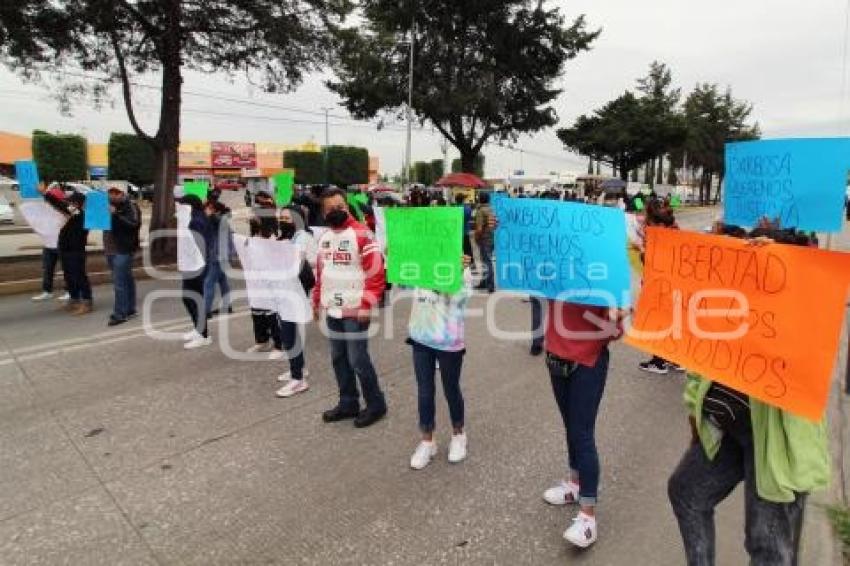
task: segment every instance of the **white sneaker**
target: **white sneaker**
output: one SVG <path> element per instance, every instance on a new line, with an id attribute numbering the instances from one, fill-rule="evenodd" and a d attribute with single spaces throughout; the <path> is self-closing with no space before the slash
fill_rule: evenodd
<path id="1" fill-rule="evenodd" d="M 430 442 L 422 441 L 417 447 L 411 458 L 410 463 L 411 468 L 415 470 L 420 470 L 426 467 L 436 455 L 438 451 L 436 442 L 432 441 Z"/>
<path id="2" fill-rule="evenodd" d="M 43 292 L 38 295 L 32 297 L 31 300 L 34 302 L 41 302 L 52 298 L 54 294 L 46 292 Z"/>
<path id="3" fill-rule="evenodd" d="M 270 360 L 280 360 L 284 359 L 285 356 L 283 351 L 275 349 L 274 349 L 269 353 L 268 358 Z"/>
<path id="4" fill-rule="evenodd" d="M 587 548 L 596 542 L 598 533 L 597 530 L 597 524 L 595 518 L 587 516 L 583 512 L 579 512 L 577 516 L 573 519 L 573 523 L 563 534 L 565 540 L 580 548 Z"/>
<path id="5" fill-rule="evenodd" d="M 453 434 L 449 445 L 448 458 L 449 463 L 459 463 L 466 459 L 467 455 L 467 438 L 465 433 L 458 434 Z"/>
<path id="6" fill-rule="evenodd" d="M 181 336 L 182 340 L 186 341 L 190 341 L 194 339 L 198 336 L 201 336 L 197 332 L 197 331 L 193 329 L 185 333 Z"/>
<path id="7" fill-rule="evenodd" d="M 546 490 L 543 495 L 544 500 L 551 505 L 559 505 L 574 504 L 578 502 L 579 496 L 579 485 L 572 481 L 567 482 L 561 480 L 559 484 Z"/>
<path id="8" fill-rule="evenodd" d="M 292 380 L 292 371 L 288 371 L 278 376 L 277 380 L 280 382 L 286 382 Z M 302 371 L 302 379 L 305 379 L 310 376 L 308 368 L 304 368 Z"/>
<path id="9" fill-rule="evenodd" d="M 263 343 L 261 344 L 256 344 L 250 347 L 246 351 L 246 353 L 251 353 L 268 352 L 271 348 L 270 343 Z"/>
<path id="10" fill-rule="evenodd" d="M 57 300 L 62 302 L 66 302 L 70 300 L 70 295 L 66 290 L 66 292 L 57 298 Z"/>
<path id="11" fill-rule="evenodd" d="M 305 379 L 299 380 L 291 380 L 288 382 L 276 392 L 277 397 L 288 398 L 307 391 L 309 389 L 309 385 Z"/>
<path id="12" fill-rule="evenodd" d="M 189 350 L 198 348 L 208 346 L 212 344 L 212 337 L 205 337 L 198 335 L 192 339 L 185 344 L 184 345 L 184 349 Z"/>

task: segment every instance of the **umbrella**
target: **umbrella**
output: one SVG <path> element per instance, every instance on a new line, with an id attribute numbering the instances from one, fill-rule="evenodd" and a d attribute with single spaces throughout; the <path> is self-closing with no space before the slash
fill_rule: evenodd
<path id="1" fill-rule="evenodd" d="M 486 187 L 486 183 L 476 175 L 469 173 L 453 173 L 440 178 L 435 184 L 436 186 L 449 187 L 464 187 L 481 188 Z"/>

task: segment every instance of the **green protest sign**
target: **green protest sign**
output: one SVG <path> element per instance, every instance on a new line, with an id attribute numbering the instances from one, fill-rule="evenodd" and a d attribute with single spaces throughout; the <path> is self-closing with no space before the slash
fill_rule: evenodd
<path id="1" fill-rule="evenodd" d="M 294 171 L 290 170 L 275 174 L 273 180 L 275 188 L 274 193 L 275 201 L 276 205 L 280 207 L 287 206 L 291 203 L 294 192 Z"/>
<path id="2" fill-rule="evenodd" d="M 635 198 L 634 202 L 634 206 L 637 211 L 643 211 L 645 207 L 644 208 L 644 203 L 642 199 L 640 198 Z"/>
<path id="3" fill-rule="evenodd" d="M 679 196 L 677 195 L 673 195 L 671 199 L 671 207 L 675 209 L 678 209 L 681 205 L 681 200 Z"/>
<path id="4" fill-rule="evenodd" d="M 346 199 L 350 209 L 357 219 L 361 221 L 363 220 L 363 206 L 368 204 L 368 197 L 362 193 L 347 193 L 347 197 Z"/>
<path id="5" fill-rule="evenodd" d="M 209 185 L 207 181 L 190 181 L 184 183 L 183 188 L 184 195 L 194 195 L 201 199 L 201 201 L 206 201 L 209 190 Z"/>
<path id="6" fill-rule="evenodd" d="M 388 208 L 384 210 L 386 225 L 388 258 L 387 263 L 387 281 L 403 285 L 428 289 L 451 294 L 458 292 L 463 285 L 462 245 L 463 207 L 423 207 L 419 208 Z"/>

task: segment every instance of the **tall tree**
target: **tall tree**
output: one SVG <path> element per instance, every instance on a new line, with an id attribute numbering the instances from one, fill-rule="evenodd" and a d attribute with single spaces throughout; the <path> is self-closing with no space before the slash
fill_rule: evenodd
<path id="1" fill-rule="evenodd" d="M 173 201 L 170 190 L 177 180 L 183 76 L 186 69 L 208 73 L 221 72 L 244 72 L 268 91 L 286 90 L 298 84 L 304 72 L 319 67 L 325 60 L 331 41 L 328 29 L 338 25 L 350 9 L 349 0 L 240 0 L 25 0 L 18 2 L 4 2 L 0 14 L 0 61 L 29 79 L 71 68 L 101 72 L 121 86 L 128 119 L 135 133 L 153 147 L 156 156 L 154 204 L 151 231 L 169 227 L 173 222 Z M 133 104 L 133 75 L 159 72 L 161 84 L 159 121 L 155 131 L 144 131 L 136 117 Z M 104 94 L 104 83 L 79 83 L 72 86 L 72 93 L 98 97 Z M 165 255 L 171 247 L 167 241 L 158 238 L 155 255 Z"/>
<path id="2" fill-rule="evenodd" d="M 689 162 L 701 169 L 700 202 L 705 203 L 710 199 L 710 192 L 716 174 L 718 176 L 717 191 L 714 201 L 719 201 L 719 193 L 725 173 L 725 146 L 726 142 L 757 139 L 761 136 L 758 124 L 748 123 L 753 109 L 751 103 L 734 99 L 730 87 L 722 94 L 717 84 L 698 84 L 685 103 L 685 116 L 687 123 L 687 139 L 685 145 Z"/>
<path id="3" fill-rule="evenodd" d="M 108 143 L 108 152 L 109 174 L 111 179 L 127 180 L 137 185 L 144 185 L 154 182 L 155 157 L 152 146 L 134 134 L 120 133 L 111 133 Z"/>
<path id="4" fill-rule="evenodd" d="M 73 134 L 51 134 L 41 130 L 34 130 L 32 138 L 32 149 L 33 157 L 38 167 L 41 179 L 47 182 L 58 181 L 78 181 L 85 180 L 88 176 L 88 168 L 87 141 L 84 137 Z"/>
<path id="5" fill-rule="evenodd" d="M 412 110 L 421 123 L 431 123 L 460 153 L 463 172 L 473 172 L 475 159 L 486 142 L 515 141 L 520 134 L 536 132 L 557 123 L 557 115 L 551 104 L 562 91 L 554 85 L 563 75 L 566 62 L 588 49 L 599 32 L 587 32 L 583 16 L 568 24 L 558 8 L 546 8 L 544 0 L 480 0 L 459 2 L 455 0 L 362 0 L 362 24 L 344 31 L 335 63 L 336 77 L 327 85 L 342 98 L 347 109 L 355 116 L 368 119 L 384 113 L 402 115 L 408 99 L 410 63 L 410 44 L 402 41 L 412 39 L 414 44 Z"/>
<path id="6" fill-rule="evenodd" d="M 646 76 L 637 80 L 637 90 L 641 95 L 640 99 L 650 119 L 647 123 L 651 128 L 646 131 L 647 143 L 654 153 L 653 158 L 648 166 L 647 184 L 663 183 L 663 156 L 674 148 L 681 145 L 686 137 L 686 125 L 678 107 L 681 99 L 681 89 L 673 87 L 672 73 L 667 65 L 658 61 L 653 61 Z"/>
<path id="7" fill-rule="evenodd" d="M 622 181 L 628 180 L 629 172 L 639 167 L 654 156 L 655 148 L 648 143 L 646 132 L 653 127 L 642 103 L 633 93 L 627 92 L 618 98 L 608 103 L 589 116 L 583 115 L 578 118 L 572 127 L 559 129 L 557 135 L 567 148 L 586 156 L 593 156 L 597 163 L 607 163 L 617 170 Z"/>

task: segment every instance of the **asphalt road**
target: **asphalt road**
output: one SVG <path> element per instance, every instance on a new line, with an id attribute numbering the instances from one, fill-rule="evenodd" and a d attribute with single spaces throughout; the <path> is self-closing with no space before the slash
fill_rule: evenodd
<path id="1" fill-rule="evenodd" d="M 96 288 L 96 313 L 74 320 L 51 305 L 32 304 L 24 297 L 0 297 L 0 564 L 316 564 L 330 564 L 681 565 L 684 558 L 675 521 L 666 498 L 666 481 L 688 443 L 689 431 L 681 401 L 682 377 L 645 375 L 636 368 L 643 355 L 621 344 L 613 345 L 611 368 L 597 430 L 603 469 L 599 512 L 600 540 L 590 551 L 574 551 L 561 537 L 573 511 L 545 506 L 540 493 L 564 472 L 565 440 L 542 360 L 528 356 L 529 306 L 514 296 L 502 296 L 489 317 L 474 314 L 488 305 L 484 296 L 474 297 L 468 324 L 468 350 L 463 377 L 470 444 L 469 460 L 456 466 L 445 462 L 448 427 L 443 398 L 438 401 L 440 457 L 422 472 L 409 470 L 408 459 L 417 442 L 415 391 L 409 348 L 404 342 L 409 305 L 404 301 L 383 313 L 370 347 L 390 404 L 389 418 L 367 430 L 356 430 L 348 423 L 323 425 L 319 414 L 337 399 L 325 342 L 315 325 L 310 325 L 306 347 L 312 390 L 288 401 L 275 398 L 275 376 L 285 370 L 285 362 L 231 360 L 222 353 L 222 341 L 242 350 L 252 344 L 250 319 L 242 312 L 212 328 L 216 346 L 185 353 L 179 341 L 154 340 L 146 336 L 140 319 L 114 329 L 106 329 L 112 289 Z M 742 500 L 738 491 L 718 509 L 718 564 L 743 564 Z M 174 297 L 153 302 L 148 321 L 159 330 L 184 331 L 189 327 L 182 307 Z M 517 340 L 494 341 L 487 332 L 487 323 L 518 332 Z M 140 295 L 177 288 L 174 282 L 148 280 L 140 285 Z M 707 225 L 711 211 L 683 214 L 682 225 Z"/>

